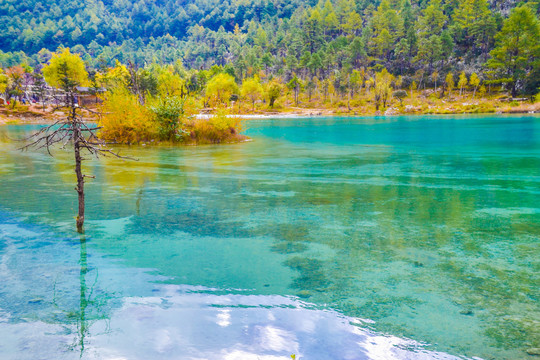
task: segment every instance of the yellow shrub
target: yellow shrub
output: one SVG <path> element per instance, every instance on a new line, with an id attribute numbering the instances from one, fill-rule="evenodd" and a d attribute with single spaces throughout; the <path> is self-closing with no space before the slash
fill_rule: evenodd
<path id="1" fill-rule="evenodd" d="M 199 144 L 212 144 L 232 142 L 237 142 L 245 139 L 246 137 L 238 133 L 241 131 L 241 119 L 236 117 L 229 116 L 226 111 L 219 111 L 208 119 L 197 119 L 193 118 L 188 122 L 186 124 L 186 129 L 189 134 L 184 141 L 189 142 L 193 142 Z"/>
<path id="2" fill-rule="evenodd" d="M 174 102 L 176 98 L 148 98 L 145 106 L 139 104 L 137 97 L 124 88 L 120 88 L 108 93 L 103 104 L 103 116 L 99 123 L 102 128 L 99 134 L 103 139 L 120 143 L 129 144 L 152 140 L 182 141 L 186 143 L 211 144 L 241 141 L 247 137 L 239 134 L 241 130 L 241 119 L 228 116 L 227 110 L 220 110 L 213 116 L 208 119 L 196 119 L 193 115 L 198 112 L 199 105 L 195 99 L 189 98 L 182 100 L 182 110 L 181 114 L 174 113 L 172 118 L 178 117 L 176 124 L 170 123 L 170 119 L 166 116 L 167 126 L 173 126 L 174 134 L 183 134 L 180 138 L 169 136 L 163 136 L 163 122 L 158 115 L 165 111 L 168 116 L 169 107 L 162 108 L 164 103 Z M 156 112 L 156 108 L 160 106 L 161 110 Z"/>
<path id="3" fill-rule="evenodd" d="M 100 137 L 106 140 L 130 144 L 157 138 L 157 127 L 149 111 L 139 103 L 137 97 L 124 88 L 118 88 L 108 93 L 102 107 L 103 111 L 103 116 L 99 123 L 103 128 L 100 132 Z"/>

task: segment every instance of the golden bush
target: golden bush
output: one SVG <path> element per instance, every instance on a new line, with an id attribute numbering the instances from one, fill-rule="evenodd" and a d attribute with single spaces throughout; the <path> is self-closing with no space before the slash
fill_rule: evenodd
<path id="1" fill-rule="evenodd" d="M 117 88 L 107 93 L 102 106 L 103 115 L 98 124 L 103 127 L 100 132 L 100 135 L 103 139 L 127 144 L 138 143 L 142 141 L 147 141 L 158 137 L 158 128 L 149 110 L 144 106 L 139 103 L 137 96 L 132 94 L 126 88 Z"/>

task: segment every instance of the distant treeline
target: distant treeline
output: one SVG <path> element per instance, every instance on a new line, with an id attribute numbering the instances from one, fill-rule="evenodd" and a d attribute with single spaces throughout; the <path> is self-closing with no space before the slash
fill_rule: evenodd
<path id="1" fill-rule="evenodd" d="M 346 87 L 354 70 L 379 71 L 385 68 L 394 75 L 402 76 L 405 87 L 412 83 L 434 85 L 433 73 L 476 73 L 485 84 L 502 84 L 515 96 L 519 93 L 534 94 L 540 86 L 540 46 L 539 3 L 535 1 L 441 0 L 338 0 L 334 1 L 266 0 L 248 0 L 140 1 L 116 0 L 73 2 L 65 0 L 42 2 L 23 0 L 6 0 L 0 4 L 0 50 L 0 66 L 5 68 L 23 63 L 36 67 L 47 62 L 58 46 L 65 46 L 82 56 L 89 70 L 104 69 L 118 61 L 143 67 L 149 64 L 172 64 L 180 60 L 187 69 L 207 69 L 214 65 L 225 66 L 238 82 L 262 72 L 268 77 L 281 77 L 286 83 L 296 76 L 303 81 L 337 79 L 336 87 Z"/>

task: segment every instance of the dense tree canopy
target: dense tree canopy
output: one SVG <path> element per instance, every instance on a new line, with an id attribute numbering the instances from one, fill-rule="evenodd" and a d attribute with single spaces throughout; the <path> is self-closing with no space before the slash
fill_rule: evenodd
<path id="1" fill-rule="evenodd" d="M 487 64 L 490 68 L 494 69 L 500 80 L 511 83 L 512 95 L 515 97 L 517 86 L 522 81 L 539 82 L 538 78 L 534 78 L 538 73 L 540 58 L 540 22 L 533 12 L 532 9 L 526 6 L 521 6 L 513 10 L 509 18 L 505 21 L 502 29 L 496 38 L 497 41 L 496 46 L 491 53 L 492 57 Z M 533 78 L 528 77 L 533 74 Z"/>
<path id="2" fill-rule="evenodd" d="M 0 34 L 0 66 L 5 68 L 23 63 L 35 66 L 46 63 L 58 46 L 66 46 L 83 58 L 88 69 L 97 69 L 115 65 L 117 61 L 143 67 L 148 64 L 175 64 L 180 60 L 186 69 L 208 69 L 214 65 L 225 66 L 237 82 L 264 72 L 266 76 L 281 78 L 286 84 L 296 76 L 309 89 L 318 81 L 342 89 L 353 70 L 386 68 L 391 74 L 403 76 L 404 86 L 409 87 L 414 81 L 419 88 L 434 84 L 432 73 L 475 73 L 480 79 L 502 84 L 514 93 L 520 92 L 533 93 L 538 86 L 533 80 L 540 72 L 538 62 L 538 35 L 534 36 L 538 21 L 539 3 L 535 1 L 445 0 L 281 0 L 241 0 L 143 1 L 111 0 L 80 2 L 57 0 L 46 2 L 27 0 L 6 0 L 0 4 L 0 23 L 4 29 Z M 206 80 L 199 78 L 186 84 L 187 90 L 203 86 Z M 519 39 L 514 38 L 521 30 L 527 35 Z M 518 66 L 513 70 L 508 66 L 512 62 Z"/>

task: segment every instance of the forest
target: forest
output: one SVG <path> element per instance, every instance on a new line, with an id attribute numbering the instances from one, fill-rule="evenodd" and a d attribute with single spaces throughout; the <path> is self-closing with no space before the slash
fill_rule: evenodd
<path id="1" fill-rule="evenodd" d="M 380 72 L 383 68 L 402 82 L 402 87 L 437 88 L 448 73 L 459 74 L 464 73 L 469 77 L 474 73 L 485 86 L 501 86 L 515 97 L 519 94 L 535 94 L 540 86 L 540 48 L 539 3 L 535 1 L 441 0 L 342 0 L 298 1 L 241 0 L 147 1 L 132 2 L 125 0 L 73 2 L 62 0 L 45 2 L 25 0 L 7 0 L 0 4 L 0 22 L 5 30 L 0 35 L 0 66 L 6 68 L 23 63 L 38 69 L 49 60 L 58 47 L 67 47 L 81 56 L 90 72 L 103 70 L 119 62 L 140 67 L 180 63 L 187 69 L 209 69 L 213 66 L 221 66 L 240 83 L 246 78 L 257 76 L 268 79 L 279 78 L 284 84 L 298 80 L 304 90 L 331 85 L 343 96 L 353 87 L 351 78 L 362 77 L 361 73 Z"/>
<path id="2" fill-rule="evenodd" d="M 0 339 L 0 358 L 284 359 L 531 359 L 540 355 L 538 288 L 540 212 L 540 0 L 0 0 Z"/>

